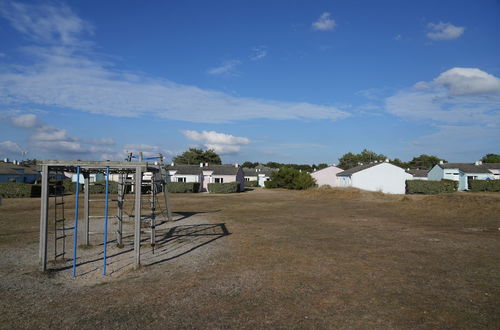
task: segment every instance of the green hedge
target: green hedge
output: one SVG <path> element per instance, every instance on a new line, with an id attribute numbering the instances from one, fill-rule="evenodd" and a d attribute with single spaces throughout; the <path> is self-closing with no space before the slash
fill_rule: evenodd
<path id="1" fill-rule="evenodd" d="M 1 197 L 6 198 L 19 198 L 36 197 L 40 197 L 41 193 L 41 185 L 37 184 L 17 183 L 0 183 L 0 193 Z"/>
<path id="2" fill-rule="evenodd" d="M 169 193 L 194 193 L 198 192 L 200 187 L 200 183 L 196 182 L 167 182 L 166 185 L 167 189 Z"/>
<path id="3" fill-rule="evenodd" d="M 258 187 L 259 185 L 258 186 L 258 181 L 245 181 L 245 187 Z"/>
<path id="4" fill-rule="evenodd" d="M 208 185 L 208 189 L 209 193 L 236 193 L 240 191 L 240 183 L 238 182 L 230 182 L 228 183 L 209 183 Z"/>
<path id="5" fill-rule="evenodd" d="M 450 193 L 456 191 L 458 187 L 458 182 L 451 180 L 432 181 L 424 180 L 406 180 L 406 194 L 429 194 Z"/>
<path id="6" fill-rule="evenodd" d="M 468 182 L 469 187 L 469 191 L 476 192 L 484 191 L 493 192 L 500 192 L 500 180 L 472 180 Z"/>

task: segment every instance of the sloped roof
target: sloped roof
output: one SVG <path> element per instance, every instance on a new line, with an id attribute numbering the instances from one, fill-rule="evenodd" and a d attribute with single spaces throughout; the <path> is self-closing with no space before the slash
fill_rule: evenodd
<path id="1" fill-rule="evenodd" d="M 276 169 L 275 169 L 263 166 L 259 166 L 255 168 L 243 168 L 244 175 L 247 176 L 258 176 L 258 174 L 264 174 L 268 176 L 272 174 L 274 172 L 278 170 Z"/>
<path id="2" fill-rule="evenodd" d="M 34 166 L 24 165 L 17 165 L 12 163 L 0 162 L 0 174 L 19 175 L 32 175 L 39 174 L 39 173 Z M 21 172 L 17 171 L 19 170 L 24 170 Z"/>
<path id="3" fill-rule="evenodd" d="M 444 164 L 439 164 L 440 167 L 444 169 L 457 169 L 465 173 L 491 173 L 488 166 L 484 165 L 476 165 L 473 163 L 446 163 Z"/>
<path id="4" fill-rule="evenodd" d="M 177 170 L 176 174 L 187 175 L 200 175 L 204 171 L 213 171 L 213 175 L 236 175 L 241 168 L 234 165 L 226 164 L 228 165 L 212 165 L 201 167 L 198 165 L 183 165 L 165 166 L 165 170 Z"/>
<path id="5" fill-rule="evenodd" d="M 175 165 L 173 166 L 165 166 L 166 171 L 167 170 L 177 170 L 176 174 L 191 175 L 198 175 L 202 174 L 202 170 L 203 168 L 198 165 Z"/>
<path id="6" fill-rule="evenodd" d="M 483 165 L 487 167 L 489 169 L 500 169 L 500 163 L 483 163 Z"/>
<path id="7" fill-rule="evenodd" d="M 414 176 L 415 177 L 427 177 L 429 170 L 414 169 L 410 169 L 406 171 L 406 172 Z"/>
<path id="8" fill-rule="evenodd" d="M 337 176 L 346 176 L 351 175 L 355 173 L 372 167 L 378 165 L 383 164 L 381 163 L 371 163 L 367 164 L 359 165 L 357 166 L 343 171 L 339 173 L 337 173 Z"/>

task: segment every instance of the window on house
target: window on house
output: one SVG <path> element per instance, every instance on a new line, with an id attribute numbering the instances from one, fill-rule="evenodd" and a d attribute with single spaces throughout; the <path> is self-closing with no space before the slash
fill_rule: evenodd
<path id="1" fill-rule="evenodd" d="M 179 177 L 178 179 L 177 177 L 177 182 L 186 182 L 186 177 Z"/>
<path id="2" fill-rule="evenodd" d="M 250 178 L 245 178 L 245 181 L 250 181 Z"/>
<path id="3" fill-rule="evenodd" d="M 215 183 L 223 183 L 223 178 L 215 178 Z"/>

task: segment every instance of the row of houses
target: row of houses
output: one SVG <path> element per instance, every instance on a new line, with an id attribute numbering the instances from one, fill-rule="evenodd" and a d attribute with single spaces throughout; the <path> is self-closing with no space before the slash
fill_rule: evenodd
<path id="1" fill-rule="evenodd" d="M 363 164 L 347 170 L 343 170 L 333 165 L 322 170 L 316 171 L 311 174 L 319 186 L 324 185 L 328 185 L 334 187 L 353 187 L 366 190 L 397 194 L 404 194 L 406 180 L 430 180 L 439 181 L 444 179 L 458 181 L 458 190 L 463 191 L 468 190 L 470 180 L 491 180 L 500 179 L 500 163 L 487 163 L 483 164 L 480 160 L 474 163 L 441 163 L 436 165 L 430 170 L 406 170 L 387 161 L 383 162 L 375 162 L 367 164 Z"/>
<path id="2" fill-rule="evenodd" d="M 200 183 L 200 191 L 207 191 L 208 185 L 210 183 L 218 183 L 239 182 L 242 190 L 245 188 L 245 183 L 251 181 L 256 181 L 259 186 L 264 186 L 264 182 L 269 180 L 272 172 L 277 170 L 260 165 L 255 168 L 241 168 L 238 164 L 230 165 L 211 165 L 207 163 L 201 163 L 198 165 L 176 165 L 172 163 L 171 165 L 165 167 L 167 181 L 174 182 L 196 182 Z"/>

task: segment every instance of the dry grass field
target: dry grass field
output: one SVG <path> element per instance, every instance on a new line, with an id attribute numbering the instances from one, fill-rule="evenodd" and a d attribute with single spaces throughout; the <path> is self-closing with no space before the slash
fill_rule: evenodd
<path id="1" fill-rule="evenodd" d="M 163 329 L 184 328 L 207 329 L 262 328 L 332 329 L 407 329 L 422 328 L 451 329 L 498 329 L 500 325 L 500 194 L 476 194 L 460 193 L 432 196 L 405 196 L 336 189 L 315 189 L 301 192 L 297 191 L 255 189 L 244 193 L 228 195 L 188 194 L 171 195 L 173 210 L 178 213 L 165 242 L 177 234 L 175 243 L 189 248 L 164 247 L 167 257 L 136 270 L 127 268 L 119 276 L 72 279 L 68 270 L 43 274 L 37 272 L 39 199 L 6 199 L 0 207 L 0 328 L 152 328 Z M 225 225 L 227 234 L 213 236 L 212 232 L 193 230 L 207 224 Z M 131 253 L 120 256 L 133 258 Z"/>

